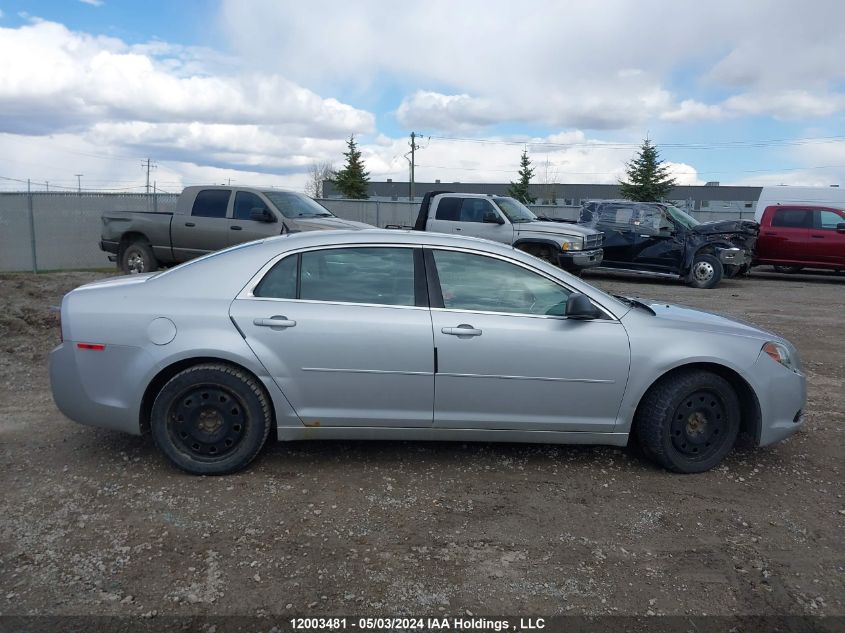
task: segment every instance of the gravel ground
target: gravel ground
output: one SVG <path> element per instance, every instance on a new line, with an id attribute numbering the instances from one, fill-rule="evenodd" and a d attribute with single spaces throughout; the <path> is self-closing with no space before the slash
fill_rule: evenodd
<path id="1" fill-rule="evenodd" d="M 269 445 L 249 470 L 224 478 L 191 477 L 170 467 L 147 440 L 81 426 L 66 420 L 55 408 L 49 392 L 46 355 L 58 339 L 55 317 L 47 311 L 66 291 L 103 273 L 0 274 L 0 535 L 0 614 L 240 615 L 357 613 L 373 615 L 494 613 L 732 615 L 845 615 L 845 504 L 843 482 L 845 351 L 842 317 L 845 306 L 845 275 L 787 276 L 755 271 L 753 277 L 727 281 L 712 291 L 595 275 L 588 279 L 603 289 L 710 309 L 745 319 L 787 336 L 801 351 L 810 384 L 806 430 L 773 448 L 735 450 L 719 469 L 696 476 L 675 476 L 650 465 L 635 448 L 571 447 L 537 445 L 386 442 L 331 442 Z"/>

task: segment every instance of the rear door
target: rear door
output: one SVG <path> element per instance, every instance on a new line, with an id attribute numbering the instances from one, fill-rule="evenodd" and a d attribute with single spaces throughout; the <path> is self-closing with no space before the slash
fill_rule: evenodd
<path id="1" fill-rule="evenodd" d="M 171 227 L 172 242 L 174 255 L 177 260 L 188 259 L 225 248 L 229 245 L 229 220 L 231 191 L 226 189 L 207 189 L 198 192 L 193 205 L 190 216 L 174 215 Z"/>
<path id="2" fill-rule="evenodd" d="M 757 245 L 757 255 L 758 259 L 789 263 L 787 262 L 800 263 L 807 261 L 811 256 L 810 241 L 810 229 L 813 224 L 813 210 L 809 208 L 781 206 L 767 208 L 764 213 L 763 223 Z"/>
<path id="3" fill-rule="evenodd" d="M 595 228 L 604 234 L 603 248 L 604 252 L 602 266 L 627 268 L 631 266 L 634 238 L 634 224 L 635 210 L 633 205 L 600 204 L 594 212 L 597 216 L 592 218 Z"/>
<path id="4" fill-rule="evenodd" d="M 230 313 L 253 350 L 305 425 L 328 427 L 431 427 L 434 381 L 434 355 L 430 312 L 428 308 L 421 248 L 392 246 L 356 246 L 315 249 L 287 256 L 270 265 L 257 284 L 250 284 L 232 304 Z"/>
<path id="5" fill-rule="evenodd" d="M 234 197 L 232 218 L 229 223 L 229 244 L 231 245 L 263 238 L 281 233 L 278 213 L 271 208 L 260 196 L 255 193 L 246 191 L 237 191 Z M 250 218 L 253 210 L 264 211 L 268 212 L 275 222 L 258 221 Z"/>
<path id="6" fill-rule="evenodd" d="M 450 234 L 454 232 L 455 225 L 460 221 L 460 211 L 462 199 L 460 197 L 448 196 L 444 196 L 436 199 L 434 205 L 434 211 L 435 215 L 427 220 L 425 231 Z"/>

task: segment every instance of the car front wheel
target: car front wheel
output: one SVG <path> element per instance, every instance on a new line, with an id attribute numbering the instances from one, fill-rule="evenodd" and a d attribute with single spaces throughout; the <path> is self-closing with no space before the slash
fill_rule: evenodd
<path id="1" fill-rule="evenodd" d="M 735 391 L 728 381 L 714 373 L 698 370 L 686 370 L 664 377 L 651 387 L 640 403 L 635 416 L 634 427 L 641 446 L 648 457 L 665 468 L 680 473 L 696 473 L 708 470 L 717 465 L 733 449 L 740 427 L 740 404 Z"/>
<path id="2" fill-rule="evenodd" d="M 225 364 L 205 363 L 184 369 L 167 382 L 156 397 L 151 412 L 151 430 L 155 443 L 168 459 L 178 467 L 192 474 L 218 475 L 232 473 L 245 467 L 254 459 L 266 441 L 272 423 L 271 404 L 261 384 L 252 376 L 243 370 Z"/>
<path id="3" fill-rule="evenodd" d="M 700 254 L 695 257 L 689 276 L 689 284 L 695 288 L 708 289 L 715 287 L 721 281 L 723 274 L 723 268 L 721 263 L 715 256 L 707 254 Z"/>

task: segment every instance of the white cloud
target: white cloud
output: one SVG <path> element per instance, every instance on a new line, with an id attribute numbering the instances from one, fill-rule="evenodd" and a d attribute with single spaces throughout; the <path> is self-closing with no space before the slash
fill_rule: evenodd
<path id="1" fill-rule="evenodd" d="M 199 121 L 211 123 L 289 125 L 308 135 L 332 137 L 352 132 L 370 132 L 374 126 L 373 114 L 351 107 L 332 98 L 324 98 L 278 75 L 245 73 L 221 76 L 200 73 L 186 74 L 187 70 L 198 70 L 196 56 L 181 64 L 179 58 L 160 59 L 156 54 L 179 53 L 185 50 L 156 43 L 133 48 L 114 38 L 96 37 L 70 31 L 62 25 L 49 22 L 39 22 L 16 29 L 0 29 L 0 58 L 19 60 L 14 64 L 0 64 L 0 106 L 5 114 L 0 123 L 6 131 L 18 129 L 41 132 L 58 131 L 105 120 L 161 122 L 182 122 Z"/>
<path id="2" fill-rule="evenodd" d="M 97 7 L 103 6 L 104 4 L 104 0 L 81 0 L 79 1 L 85 4 Z"/>
<path id="3" fill-rule="evenodd" d="M 458 6 L 446 0 L 386 6 L 374 0 L 346 4 L 323 0 L 306 3 L 279 3 L 274 0 L 254 0 L 252 12 L 243 12 L 240 0 L 223 0 L 220 17 L 221 31 L 229 36 L 232 46 L 257 67 L 279 71 L 308 87 L 341 86 L 353 94 L 371 92 L 385 76 L 408 88 L 395 114 L 403 125 L 453 131 L 471 130 L 501 121 L 596 129 L 639 129 L 653 120 L 675 123 L 757 115 L 744 107 L 744 100 L 793 91 L 808 95 L 804 103 L 791 96 L 758 111 L 760 115 L 793 118 L 824 117 L 829 110 L 817 103 L 836 93 L 845 74 L 845 43 L 840 26 L 845 20 L 845 4 L 838 0 L 817 0 L 811 9 L 801 3 L 713 1 L 709 3 L 607 0 L 598 11 L 594 3 L 553 3 L 531 0 L 516 5 L 506 0 L 466 0 Z M 682 76 L 687 94 L 676 94 L 673 82 Z M 723 103 L 725 91 L 738 100 Z M 721 94 L 718 100 L 707 99 L 707 93 Z"/>

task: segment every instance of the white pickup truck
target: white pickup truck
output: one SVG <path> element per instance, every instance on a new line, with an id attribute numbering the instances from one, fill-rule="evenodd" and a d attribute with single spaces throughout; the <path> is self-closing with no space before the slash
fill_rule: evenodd
<path id="1" fill-rule="evenodd" d="M 444 192 L 425 193 L 414 228 L 415 230 L 471 236 L 505 243 L 543 259 L 563 269 L 577 274 L 584 269 L 599 265 L 603 258 L 603 233 L 592 228 L 562 221 L 538 217 L 530 210 L 514 198 L 494 195 Z"/>

